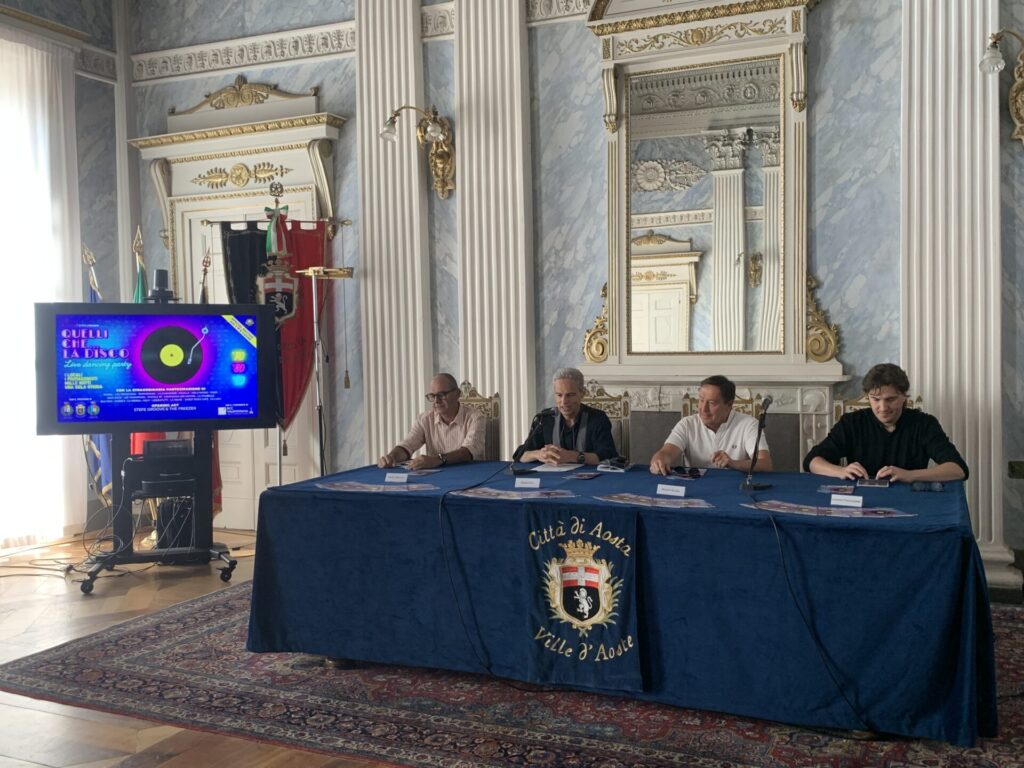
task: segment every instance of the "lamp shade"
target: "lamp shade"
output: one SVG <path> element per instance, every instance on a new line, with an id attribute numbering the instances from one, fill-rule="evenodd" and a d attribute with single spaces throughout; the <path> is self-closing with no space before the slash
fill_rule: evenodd
<path id="1" fill-rule="evenodd" d="M 979 69 L 986 74 L 994 74 L 999 72 L 1005 68 L 1005 62 L 997 43 L 993 43 L 987 47 L 986 52 L 979 63 Z"/>

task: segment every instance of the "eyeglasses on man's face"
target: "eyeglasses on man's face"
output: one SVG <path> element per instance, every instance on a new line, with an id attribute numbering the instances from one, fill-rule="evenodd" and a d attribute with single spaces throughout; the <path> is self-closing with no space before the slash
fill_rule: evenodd
<path id="1" fill-rule="evenodd" d="M 449 395 L 457 390 L 457 387 L 439 392 L 428 392 L 425 396 L 428 401 L 442 401 Z"/>

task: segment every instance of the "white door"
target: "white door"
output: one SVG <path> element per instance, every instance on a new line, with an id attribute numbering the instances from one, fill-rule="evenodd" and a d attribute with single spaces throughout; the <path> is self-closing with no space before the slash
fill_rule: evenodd
<path id="1" fill-rule="evenodd" d="M 259 495 L 268 487 L 278 485 L 278 431 L 278 429 L 221 431 L 217 432 L 222 486 L 222 511 L 214 517 L 214 528 L 256 530 Z M 186 300 L 198 301 L 204 252 L 208 249 L 211 256 L 207 284 L 210 303 L 229 303 L 223 265 L 220 225 L 209 221 L 266 220 L 260 202 L 218 211 L 205 208 L 194 217 L 185 212 L 182 222 L 189 234 L 190 252 L 188 267 L 178 273 L 194 276 L 195 286 L 179 286 L 179 291 Z M 281 463 L 282 482 L 287 483 L 316 476 L 319 472 L 318 437 L 316 425 L 313 378 L 297 413 L 284 437 L 288 452 Z M 297 220 L 311 218 L 303 200 L 285 200 L 289 205 L 290 218 Z M 299 291 L 309 291 L 309 281 L 304 278 Z M 300 300 L 308 297 L 308 293 L 302 293 Z"/>

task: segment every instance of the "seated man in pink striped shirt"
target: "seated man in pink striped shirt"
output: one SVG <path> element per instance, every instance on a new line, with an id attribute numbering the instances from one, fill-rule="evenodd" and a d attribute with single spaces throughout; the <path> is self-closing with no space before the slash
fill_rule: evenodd
<path id="1" fill-rule="evenodd" d="M 484 452 L 486 422 L 481 412 L 473 408 L 462 408 L 460 402 L 461 392 L 454 377 L 446 373 L 439 373 L 431 380 L 430 389 L 426 396 L 433 407 L 420 415 L 407 436 L 390 451 L 379 458 L 377 464 L 381 468 L 392 467 L 401 462 L 411 459 L 409 467 L 413 469 L 433 468 L 472 461 L 482 457 Z M 413 458 L 413 454 L 423 446 L 424 453 Z"/>

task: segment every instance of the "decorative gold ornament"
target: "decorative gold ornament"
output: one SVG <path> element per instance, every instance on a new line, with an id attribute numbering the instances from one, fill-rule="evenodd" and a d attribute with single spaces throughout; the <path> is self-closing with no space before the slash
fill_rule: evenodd
<path id="1" fill-rule="evenodd" d="M 624 33 L 688 23 L 707 21 L 734 16 L 801 6 L 812 8 L 818 0 L 748 0 L 739 2 L 675 12 L 596 25 L 589 28 L 595 35 L 601 37 L 611 34 Z M 607 0 L 598 0 L 589 16 L 591 22 L 602 19 L 608 3 Z"/>
<path id="2" fill-rule="evenodd" d="M 663 245 L 671 239 L 669 236 L 662 234 L 656 234 L 654 230 L 650 230 L 645 234 L 632 239 L 631 244 L 639 247 Z"/>
<path id="3" fill-rule="evenodd" d="M 619 49 L 620 53 L 638 53 L 661 50 L 667 46 L 698 47 L 721 40 L 731 34 L 734 38 L 739 39 L 749 36 L 761 36 L 775 34 L 785 31 L 785 18 L 767 19 L 760 22 L 736 22 L 711 26 L 698 27 L 676 32 L 659 33 L 640 39 L 621 41 Z"/>
<path id="4" fill-rule="evenodd" d="M 813 276 L 807 275 L 807 329 L 806 352 L 807 357 L 816 362 L 826 362 L 835 358 L 838 352 L 839 334 L 836 325 L 828 323 L 824 311 L 818 307 L 814 292 L 818 284 Z"/>
<path id="5" fill-rule="evenodd" d="M 607 282 L 601 289 L 601 296 L 603 300 L 602 309 L 596 317 L 592 328 L 586 332 L 584 340 L 583 351 L 586 359 L 592 363 L 603 363 L 608 359 L 609 351 L 608 329 Z"/>
<path id="6" fill-rule="evenodd" d="M 294 94 L 278 90 L 275 86 L 263 83 L 248 83 L 244 75 L 238 75 L 233 84 L 225 87 L 213 93 L 206 93 L 203 101 L 182 112 L 176 112 L 172 106 L 168 114 L 185 115 L 190 114 L 198 111 L 204 107 L 209 107 L 217 110 L 262 104 L 272 96 L 285 99 L 301 98 L 306 94 Z M 309 95 L 317 95 L 317 88 L 312 88 Z"/>
<path id="7" fill-rule="evenodd" d="M 632 272 L 632 279 L 637 282 L 653 282 L 664 281 L 670 279 L 672 275 L 668 272 L 663 270 L 655 273 L 653 270 Z"/>
<path id="8" fill-rule="evenodd" d="M 193 179 L 192 183 L 216 189 L 224 188 L 228 182 L 239 188 L 244 187 L 252 180 L 263 183 L 285 175 L 291 171 L 291 169 L 268 162 L 262 162 L 254 165 L 251 169 L 243 163 L 237 163 L 228 170 L 221 167 L 215 167 Z"/>
<path id="9" fill-rule="evenodd" d="M 752 253 L 748 259 L 747 270 L 748 286 L 755 289 L 761 285 L 763 273 L 763 254 L 759 252 Z"/>
<path id="10" fill-rule="evenodd" d="M 791 27 L 793 32 L 801 32 L 801 15 L 799 10 L 793 10 L 791 14 Z"/>

